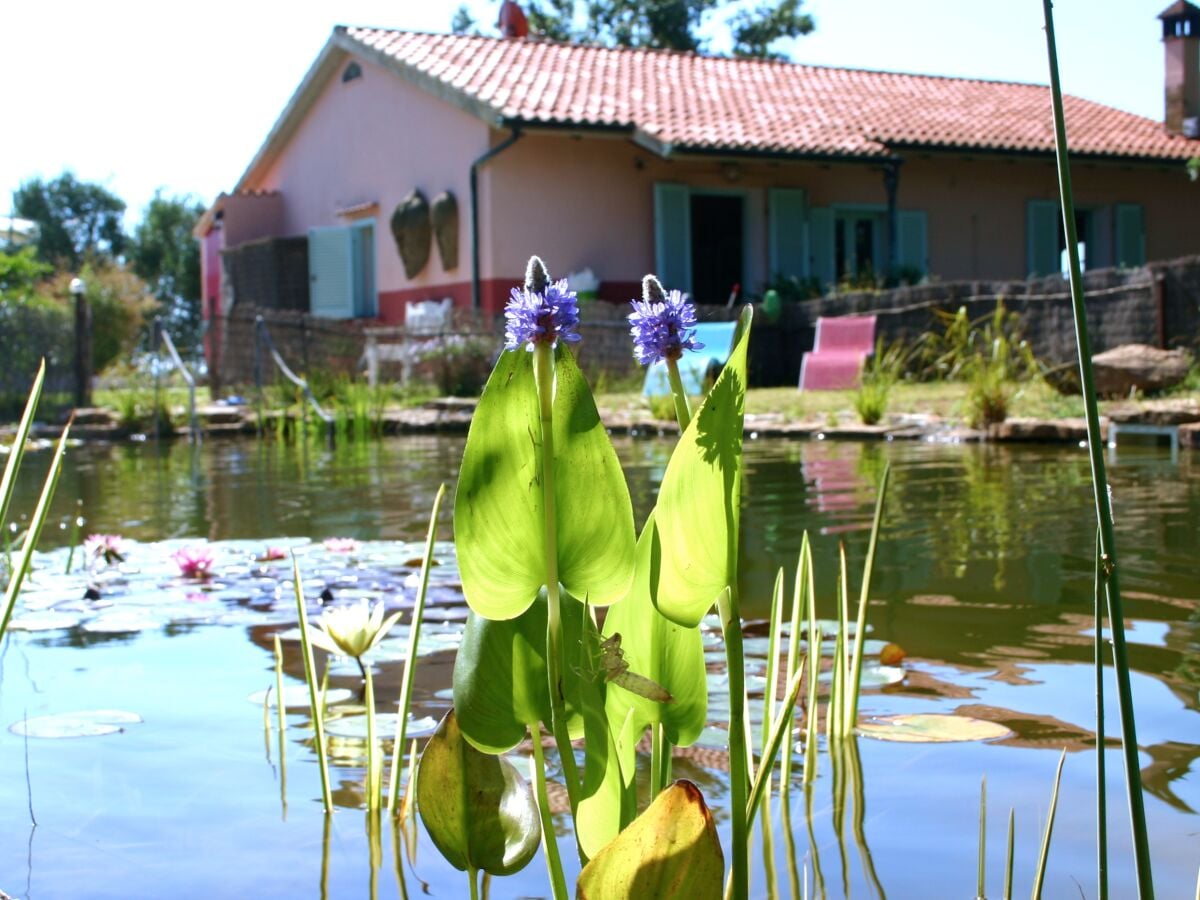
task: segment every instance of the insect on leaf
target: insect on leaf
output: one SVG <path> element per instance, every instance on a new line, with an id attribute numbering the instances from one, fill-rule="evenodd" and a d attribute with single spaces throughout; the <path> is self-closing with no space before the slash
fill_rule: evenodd
<path id="1" fill-rule="evenodd" d="M 620 648 L 621 638 L 620 633 L 615 633 L 600 643 L 601 662 L 606 680 L 644 698 L 658 702 L 666 703 L 673 702 L 674 698 L 664 687 L 647 677 L 629 671 L 629 667 Z"/>

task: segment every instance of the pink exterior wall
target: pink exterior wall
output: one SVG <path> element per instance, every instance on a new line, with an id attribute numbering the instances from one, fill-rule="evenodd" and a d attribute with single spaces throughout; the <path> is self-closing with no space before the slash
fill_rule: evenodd
<path id="1" fill-rule="evenodd" d="M 224 212 L 221 227 L 225 230 L 224 247 L 236 247 L 248 241 L 284 235 L 284 198 L 278 194 L 236 194 L 225 196 L 221 201 Z"/>
<path id="2" fill-rule="evenodd" d="M 746 198 L 747 290 L 760 291 L 768 276 L 767 191 L 776 186 L 805 188 L 811 206 L 874 205 L 883 208 L 887 201 L 881 168 L 875 164 L 703 159 L 662 160 L 624 138 L 528 134 L 484 168 L 483 276 L 517 282 L 531 253 L 542 255 L 555 278 L 589 265 L 604 283 L 633 287 L 655 266 L 654 185 L 659 181 L 740 193 Z M 1057 198 L 1056 168 L 1051 160 L 922 154 L 908 158 L 900 169 L 898 208 L 927 212 L 930 274 L 943 279 L 1024 277 L 1027 273 L 1027 201 Z M 1148 260 L 1200 253 L 1200 188 L 1190 185 L 1180 165 L 1146 167 L 1078 162 L 1072 168 L 1078 206 L 1139 203 L 1144 207 Z"/>
<path id="3" fill-rule="evenodd" d="M 310 228 L 347 225 L 365 218 L 340 216 L 337 212 L 366 204 L 379 204 L 368 216 L 374 223 L 377 291 L 381 294 L 427 288 L 436 297 L 437 287 L 471 278 L 469 169 L 472 162 L 488 148 L 489 130 L 480 120 L 403 81 L 398 75 L 361 59 L 362 76 L 343 84 L 340 65 L 288 144 L 253 189 L 279 191 L 282 198 L 281 235 L 304 235 Z M 459 258 L 456 270 L 445 271 L 435 244 L 426 267 L 412 279 L 407 279 L 390 231 L 389 220 L 397 204 L 415 187 L 430 201 L 445 189 L 455 193 L 459 210 Z"/>

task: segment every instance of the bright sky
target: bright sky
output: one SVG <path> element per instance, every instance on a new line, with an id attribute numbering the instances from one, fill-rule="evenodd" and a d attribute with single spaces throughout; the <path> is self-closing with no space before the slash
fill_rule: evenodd
<path id="1" fill-rule="evenodd" d="M 158 0 L 7 0 L 0 25 L 0 123 L 0 215 L 9 212 L 12 191 L 31 176 L 53 177 L 70 168 L 82 180 L 101 182 L 129 204 L 131 225 L 159 187 L 167 194 L 191 194 L 206 203 L 234 185 L 337 23 L 447 32 L 458 0 L 339 0 L 335 3 L 211 0 L 186 5 Z M 796 62 L 1042 83 L 1048 82 L 1041 1 L 1029 0 L 806 0 L 803 7 L 816 19 L 816 30 L 786 48 Z M 1161 121 L 1163 110 L 1163 53 L 1158 15 L 1170 0 L 1057 0 L 1054 14 L 1065 91 Z M 468 5 L 490 34 L 499 0 L 469 0 Z M 728 41 L 719 23 L 708 28 L 715 48 Z"/>

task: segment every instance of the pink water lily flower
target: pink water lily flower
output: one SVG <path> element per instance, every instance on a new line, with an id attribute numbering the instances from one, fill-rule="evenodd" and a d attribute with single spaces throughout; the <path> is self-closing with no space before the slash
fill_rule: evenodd
<path id="1" fill-rule="evenodd" d="M 287 551 L 285 548 L 276 546 L 268 546 L 262 554 L 256 560 L 262 562 L 282 560 L 287 558 Z"/>
<path id="2" fill-rule="evenodd" d="M 325 540 L 323 543 L 324 548 L 329 552 L 350 554 L 358 551 L 361 545 L 356 539 L 344 537 L 332 537 Z"/>
<path id="3" fill-rule="evenodd" d="M 83 545 L 84 553 L 88 559 L 108 565 L 124 561 L 126 552 L 122 536 L 112 534 L 92 534 L 85 539 Z"/>
<path id="4" fill-rule="evenodd" d="M 203 545 L 180 548 L 172 555 L 172 559 L 176 562 L 183 577 L 201 580 L 211 577 L 213 573 L 214 556 L 210 548 Z"/>

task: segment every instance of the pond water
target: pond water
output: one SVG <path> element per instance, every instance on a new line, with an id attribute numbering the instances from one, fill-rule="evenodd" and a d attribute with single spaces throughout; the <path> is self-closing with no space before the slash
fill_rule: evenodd
<path id="1" fill-rule="evenodd" d="M 329 448 L 243 441 L 79 448 L 68 457 L 39 566 L 18 616 L 49 630 L 12 630 L 0 654 L 0 888 L 14 897 L 465 896 L 466 885 L 420 833 L 412 865 L 388 822 L 374 835 L 362 811 L 362 741 L 344 737 L 334 778 L 339 809 L 326 830 L 304 709 L 292 710 L 283 742 L 251 696 L 274 684 L 273 634 L 285 637 L 285 683 L 301 684 L 287 563 L 254 561 L 270 545 L 297 547 L 311 601 L 327 587 L 335 603 L 379 595 L 393 607 L 412 603 L 414 566 L 437 485 L 453 482 L 464 441 L 453 437 L 408 437 Z M 793 571 L 803 532 L 813 536 L 821 614 L 831 617 L 838 542 L 845 542 L 856 592 L 877 483 L 887 462 L 893 473 L 868 617 L 874 637 L 905 649 L 904 681 L 864 692 L 861 715 L 954 711 L 1000 722 L 1013 734 L 989 743 L 905 744 L 858 738 L 844 819 L 826 756 L 807 802 L 795 775 L 791 817 L 797 867 L 831 896 L 960 897 L 975 891 L 980 777 L 988 784 L 988 895 L 1000 896 L 1009 807 L 1015 810 L 1015 891 L 1028 892 L 1059 753 L 1068 749 L 1045 891 L 1047 897 L 1095 896 L 1092 574 L 1094 532 L 1086 454 L 1079 448 L 746 441 L 742 594 L 748 625 L 751 676 L 762 669 L 761 626 L 778 566 Z M 1200 862 L 1200 564 L 1200 459 L 1135 447 L 1112 459 L 1111 470 L 1155 879 L 1161 897 L 1190 896 Z M 417 678 L 416 732 L 443 713 L 463 611 L 451 545 L 442 543 Z M 65 575 L 69 519 L 80 500 L 89 532 L 120 533 L 131 541 L 125 565 L 97 574 L 101 600 L 84 601 L 85 574 Z M 1131 896 L 1134 888 L 1120 751 L 1107 750 L 1112 896 Z M 672 447 L 669 439 L 617 440 L 640 523 L 650 508 Z M 58 740 L 21 734 L 25 720 L 82 710 L 117 710 L 137 715 L 106 736 Z M 722 753 L 715 750 L 677 761 L 676 774 L 696 781 L 713 807 L 728 848 Z M 202 589 L 176 576 L 171 550 L 214 541 L 217 576 Z M 517 876 L 491 882 L 493 898 L 547 896 L 548 884 L 540 856 Z M 381 712 L 395 707 L 404 628 L 376 657 Z M 775 806 L 774 865 L 760 864 L 751 893 L 767 897 L 771 871 L 788 897 L 788 843 Z M 360 680 L 353 664 L 335 664 L 330 685 L 355 691 Z M 324 548 L 320 542 L 335 535 L 363 542 L 350 554 Z M 1115 688 L 1109 681 L 1107 725 L 1118 733 Z M 27 456 L 28 488 L 49 454 Z M 14 501 L 21 512 L 34 505 L 30 492 Z M 452 538 L 447 509 L 438 538 Z M 563 860 L 575 856 L 564 831 Z M 46 623 L 47 610 L 69 617 Z"/>

